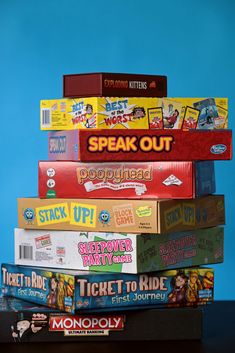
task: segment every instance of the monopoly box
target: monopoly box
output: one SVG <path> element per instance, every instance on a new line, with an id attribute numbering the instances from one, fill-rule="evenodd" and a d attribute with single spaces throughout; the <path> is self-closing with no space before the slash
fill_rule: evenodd
<path id="1" fill-rule="evenodd" d="M 209 160 L 228 160 L 232 158 L 232 132 L 229 130 L 216 130 L 212 131 L 192 130 L 188 131 L 176 130 L 103 130 L 99 130 L 87 129 L 89 130 L 49 132 L 48 141 L 49 160 L 76 160 L 84 162 L 118 162 L 127 161 L 132 162 L 165 161 L 186 161 Z"/>
<path id="2" fill-rule="evenodd" d="M 203 197 L 187 200 L 169 200 L 165 199 L 161 200 L 143 200 L 113 199 L 103 199 L 102 202 L 98 199 L 54 199 L 22 198 L 18 199 L 18 224 L 19 228 L 28 229 L 47 229 L 89 231 L 140 233 L 167 233 L 179 231 L 211 227 L 225 224 L 225 216 L 224 197 L 221 195 L 211 195 Z"/>
<path id="3" fill-rule="evenodd" d="M 41 100 L 40 109 L 40 124 L 41 130 L 61 130 L 94 129 L 147 129 L 156 130 L 163 129 L 170 130 L 174 129 L 191 130 L 200 129 L 205 130 L 224 129 L 228 129 L 228 100 L 225 98 L 168 98 L 124 97 L 120 98 L 114 97 L 90 97 L 88 98 L 69 98 L 46 100 Z"/>
<path id="4" fill-rule="evenodd" d="M 63 76 L 63 97 L 87 97 L 92 96 L 121 97 L 125 96 L 130 97 L 163 97 L 167 96 L 167 76 L 135 74 L 115 73 L 91 73 L 87 74 L 68 74 Z"/>
<path id="5" fill-rule="evenodd" d="M 82 314 L 73 315 L 68 313 L 62 313 L 55 309 L 33 304 L 13 297 L 0 297 L 0 342 L 12 343 L 37 342 L 78 342 L 101 341 L 166 340 L 191 340 L 200 339 L 202 335 L 203 323 L 203 312 L 201 307 L 195 308 L 190 308 L 152 309 L 137 311 L 121 311 L 104 314 L 99 313 L 85 314 L 86 310 L 83 310 Z"/>
<path id="6" fill-rule="evenodd" d="M 15 264 L 21 265 L 47 267 L 66 269 L 126 273 L 141 273 L 210 264 L 223 262 L 223 240 L 224 236 L 222 227 L 213 227 L 205 229 L 188 231 L 157 235 L 153 234 L 115 233 L 87 232 L 63 231 L 47 231 L 15 229 Z"/>
<path id="7" fill-rule="evenodd" d="M 214 276 L 213 269 L 207 268 L 194 268 L 156 272 L 151 272 L 151 274 L 132 274 L 114 273 L 62 270 L 47 268 L 20 266 L 9 264 L 2 264 L 2 290 L 4 295 L 11 296 L 64 311 L 73 313 L 78 310 L 88 309 L 109 308 L 111 312 L 114 309 L 141 308 L 151 306 L 167 307 L 174 306 L 187 306 L 201 304 L 205 304 L 213 300 L 214 284 Z"/>
<path id="8" fill-rule="evenodd" d="M 148 199 L 155 198 L 162 198 L 185 199 L 215 193 L 215 182 L 214 161 L 190 162 L 150 162 L 146 163 L 142 162 L 137 163 L 133 162 L 121 163 L 86 163 L 67 161 L 39 161 L 38 189 L 40 198 L 106 198 Z"/>

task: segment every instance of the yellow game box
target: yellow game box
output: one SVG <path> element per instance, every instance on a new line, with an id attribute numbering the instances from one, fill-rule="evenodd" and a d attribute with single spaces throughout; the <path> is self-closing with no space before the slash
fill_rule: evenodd
<path id="1" fill-rule="evenodd" d="M 40 106 L 40 126 L 41 130 L 63 130 L 86 129 L 92 128 L 97 129 L 149 129 L 153 130 L 160 129 L 180 129 L 184 130 L 199 129 L 205 130 L 224 129 L 228 128 L 228 98 L 140 98 L 90 97 L 92 98 L 78 98 L 68 99 L 68 98 L 48 100 L 42 100 Z"/>

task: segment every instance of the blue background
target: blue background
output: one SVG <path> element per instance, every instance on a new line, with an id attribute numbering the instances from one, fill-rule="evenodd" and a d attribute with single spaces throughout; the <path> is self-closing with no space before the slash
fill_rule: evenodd
<path id="1" fill-rule="evenodd" d="M 1 125 L 0 146 L 1 156 L 0 189 L 1 196 L 0 209 L 0 262 L 13 261 L 13 230 L 17 223 L 17 208 L 16 197 L 37 196 L 37 161 L 47 159 L 47 133 L 39 131 L 39 99 L 58 98 L 62 96 L 62 75 L 66 73 L 92 72 L 97 71 L 163 74 L 168 76 L 168 96 L 177 96 L 206 97 L 211 96 L 228 97 L 230 108 L 230 128 L 235 129 L 235 111 L 234 90 L 235 80 L 235 49 L 234 45 L 235 27 L 234 22 L 235 4 L 234 0 L 200 0 L 194 1 L 180 0 L 176 1 L 126 0 L 112 1 L 46 0 L 34 1 L 0 0 L 0 101 Z M 225 264 L 216 265 L 216 299 L 235 299 L 234 255 L 235 251 L 235 235 L 233 230 L 235 223 L 234 196 L 235 170 L 233 162 L 216 162 L 217 193 L 225 194 L 226 200 L 227 224 L 225 230 Z"/>

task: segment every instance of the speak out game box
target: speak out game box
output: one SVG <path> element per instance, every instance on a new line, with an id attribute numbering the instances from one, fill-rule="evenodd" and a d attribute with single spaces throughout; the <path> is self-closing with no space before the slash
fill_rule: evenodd
<path id="1" fill-rule="evenodd" d="M 84 162 L 131 162 L 168 161 L 186 161 L 209 160 L 230 160 L 232 157 L 232 132 L 229 130 L 192 130 L 189 131 L 177 130 L 104 130 L 86 129 L 88 130 L 53 131 L 48 134 L 48 160 L 72 160 Z"/>

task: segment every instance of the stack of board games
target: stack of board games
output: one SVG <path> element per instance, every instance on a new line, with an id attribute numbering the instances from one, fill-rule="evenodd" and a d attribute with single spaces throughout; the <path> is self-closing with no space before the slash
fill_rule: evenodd
<path id="1" fill-rule="evenodd" d="M 2 264 L 2 293 L 6 304 L 12 297 L 44 306 L 28 314 L 20 306 L 19 315 L 22 319 L 14 319 L 17 323 L 12 326 L 12 336 L 18 343 L 24 335 L 22 325 L 30 331 L 30 337 L 35 337 L 44 326 L 51 331 L 63 331 L 65 337 L 106 336 L 113 330 L 125 330 L 116 336 L 111 332 L 113 339 L 136 339 L 128 325 L 143 331 L 138 339 L 193 339 L 201 337 L 201 325 L 195 326 L 189 321 L 190 313 L 196 316 L 195 322 L 199 323 L 202 316 L 201 306 L 214 300 L 214 270 L 209 265 L 223 262 L 223 251 L 225 215 L 224 196 L 215 194 L 214 160 L 231 160 L 231 133 L 228 129 L 228 102 L 226 98 L 167 98 L 166 76 L 97 73 L 93 74 L 65 75 L 63 83 L 63 99 L 41 100 L 40 115 L 41 130 L 48 130 L 48 161 L 40 161 L 38 169 L 38 198 L 18 198 L 18 226 L 15 230 L 15 264 Z M 149 323 L 148 327 L 159 320 L 168 327 L 168 335 L 164 334 L 162 328 L 155 337 L 153 332 L 148 334 L 136 323 L 140 321 Z M 173 328 L 176 318 L 182 321 L 182 327 L 187 327 L 185 335 Z M 45 340 L 61 339 L 58 334 L 49 339 L 45 332 Z M 20 321 L 29 321 L 21 325 Z"/>

